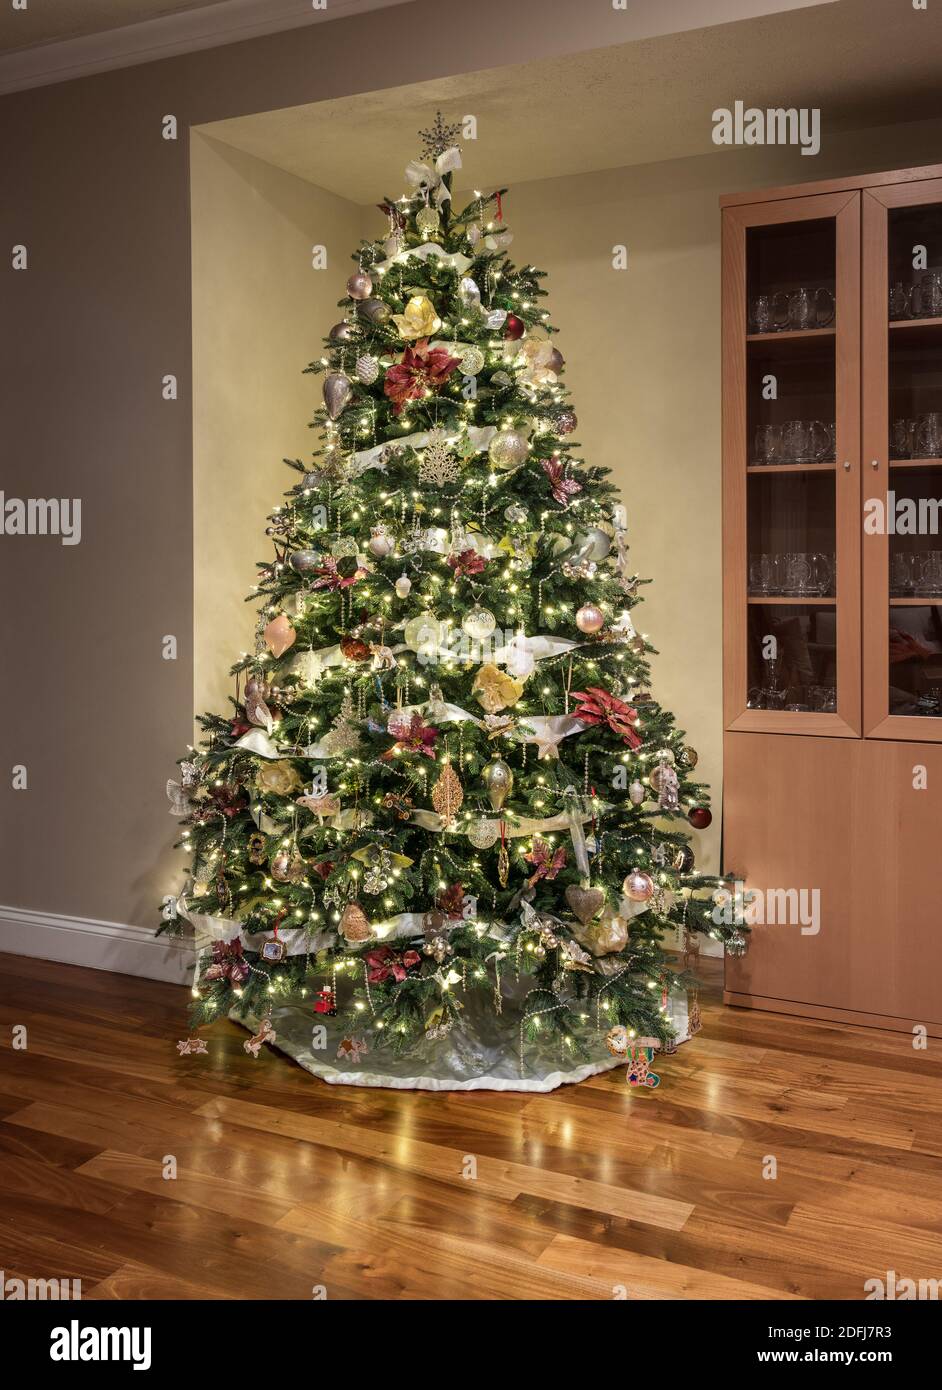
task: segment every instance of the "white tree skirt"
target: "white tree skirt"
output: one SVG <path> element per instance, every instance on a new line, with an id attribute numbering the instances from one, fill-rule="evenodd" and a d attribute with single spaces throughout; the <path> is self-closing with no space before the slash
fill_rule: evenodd
<path id="1" fill-rule="evenodd" d="M 375 1031 L 365 1028 L 358 1032 L 343 1019 L 313 1013 L 312 1003 L 274 1004 L 270 1017 L 276 1036 L 273 1046 L 329 1084 L 449 1091 L 491 1090 L 545 1092 L 625 1064 L 625 1059 L 610 1055 L 603 1036 L 591 1029 L 582 1035 L 589 1052 L 588 1062 L 574 1053 L 568 1062 L 547 1029 L 547 1043 L 524 1043 L 521 1068 L 520 1007 L 508 998 L 501 1015 L 494 1014 L 492 997 L 484 992 L 468 991 L 460 1019 L 446 1036 L 433 1039 L 424 1037 L 399 1056 L 391 1047 L 377 1047 Z M 687 1040 L 687 997 L 682 993 L 671 997 L 669 1006 L 679 1043 Z M 357 1058 L 337 1054 L 342 1041 L 349 1037 L 368 1042 L 369 1049 Z M 257 1033 L 258 1020 L 250 1016 L 240 1020 L 233 1012 L 230 1018 Z M 659 1053 L 652 1064 L 656 1072 Z"/>

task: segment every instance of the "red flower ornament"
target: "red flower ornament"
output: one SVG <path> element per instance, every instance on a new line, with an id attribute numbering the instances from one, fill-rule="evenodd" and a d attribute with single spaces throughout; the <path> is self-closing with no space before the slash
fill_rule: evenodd
<path id="1" fill-rule="evenodd" d="M 443 348 L 428 349 L 428 339 L 420 339 L 414 347 L 407 345 L 401 362 L 388 367 L 384 380 L 384 392 L 393 403 L 394 415 L 400 415 L 409 400 L 418 399 L 444 385 L 461 360 L 452 356 Z"/>
<path id="2" fill-rule="evenodd" d="M 632 748 L 638 748 L 642 741 L 633 725 L 639 716 L 637 711 L 601 688 L 589 686 L 585 692 L 574 692 L 574 698 L 581 702 L 573 711 L 574 715 L 585 723 L 606 726 Z"/>

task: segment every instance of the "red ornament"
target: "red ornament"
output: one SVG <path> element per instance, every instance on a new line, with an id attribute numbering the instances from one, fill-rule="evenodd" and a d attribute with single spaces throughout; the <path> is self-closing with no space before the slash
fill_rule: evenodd
<path id="1" fill-rule="evenodd" d="M 349 635 L 341 638 L 340 646 L 342 654 L 346 659 L 357 662 L 369 660 L 372 653 L 368 643 Z"/>
<path id="2" fill-rule="evenodd" d="M 314 993 L 314 1012 L 332 1017 L 337 1015 L 336 1001 L 334 991 L 328 987 Z"/>
<path id="3" fill-rule="evenodd" d="M 699 830 L 703 830 L 709 827 L 712 822 L 712 813 L 707 807 L 692 807 L 688 814 L 688 820 L 693 827 Z"/>
<path id="4" fill-rule="evenodd" d="M 511 313 L 509 313 L 505 321 L 504 328 L 504 337 L 511 340 L 517 340 L 521 338 L 525 331 L 525 323 L 517 316 Z"/>

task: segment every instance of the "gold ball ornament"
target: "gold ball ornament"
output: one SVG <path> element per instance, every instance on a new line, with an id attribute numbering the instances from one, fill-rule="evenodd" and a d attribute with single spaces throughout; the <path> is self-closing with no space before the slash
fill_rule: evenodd
<path id="1" fill-rule="evenodd" d="M 506 470 L 515 468 L 525 460 L 529 452 L 529 441 L 526 435 L 517 429 L 500 430 L 491 441 L 488 447 L 489 458 L 495 468 Z"/>

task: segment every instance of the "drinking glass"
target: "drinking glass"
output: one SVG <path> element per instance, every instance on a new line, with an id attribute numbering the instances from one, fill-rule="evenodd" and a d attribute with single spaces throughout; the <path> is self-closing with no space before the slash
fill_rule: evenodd
<path id="1" fill-rule="evenodd" d="M 899 281 L 892 286 L 889 295 L 889 316 L 892 320 L 909 318 L 912 310 L 913 287 L 906 286 L 903 282 Z"/>
<path id="2" fill-rule="evenodd" d="M 891 569 L 891 592 L 898 596 L 912 595 L 917 586 L 917 580 L 919 573 L 915 562 L 917 558 L 910 552 L 898 552 L 892 556 Z"/>
<path id="3" fill-rule="evenodd" d="M 785 588 L 788 595 L 805 596 L 811 592 L 812 572 L 812 557 L 805 553 L 788 553 L 784 556 L 785 572 Z"/>
<path id="4" fill-rule="evenodd" d="M 752 309 L 752 328 L 755 333 L 768 333 L 774 331 L 775 326 L 774 319 L 773 298 L 767 294 L 760 294 L 753 300 Z"/>
<path id="5" fill-rule="evenodd" d="M 890 452 L 892 457 L 900 459 L 913 457 L 913 441 L 915 421 L 911 419 L 900 418 L 892 422 L 890 432 Z"/>
<path id="6" fill-rule="evenodd" d="M 762 562 L 768 557 L 760 556 L 753 556 L 749 558 L 748 577 L 748 593 L 753 596 L 765 596 L 768 592 L 768 566 Z"/>
<path id="7" fill-rule="evenodd" d="M 755 438 L 754 461 L 756 465 L 768 465 L 776 461 L 779 448 L 779 433 L 775 425 L 763 424 L 757 427 Z"/>
<path id="8" fill-rule="evenodd" d="M 934 596 L 942 593 L 942 551 L 934 550 L 927 552 L 923 555 L 919 572 L 918 586 L 920 592 Z"/>
<path id="9" fill-rule="evenodd" d="M 933 458 L 942 456 L 942 413 L 931 412 L 922 416 L 917 420 L 914 434 L 914 456 L 920 458 Z"/>
<path id="10" fill-rule="evenodd" d="M 942 272 L 934 271 L 927 273 L 914 289 L 912 299 L 914 311 L 918 317 L 933 317 L 942 315 Z"/>
<path id="11" fill-rule="evenodd" d="M 816 596 L 824 596 L 830 594 L 833 578 L 833 567 L 831 558 L 826 554 L 814 552 L 806 556 L 809 568 L 808 592 Z"/>
<path id="12" fill-rule="evenodd" d="M 826 426 L 820 421 L 791 420 L 782 424 L 780 437 L 781 441 L 780 450 L 783 458 L 789 462 L 799 463 L 820 462 L 825 458 L 831 446 L 831 440 Z"/>
<path id="13" fill-rule="evenodd" d="M 805 330 L 827 326 L 833 321 L 835 310 L 834 296 L 827 290 L 822 288 L 815 289 L 801 286 L 789 294 L 787 304 L 787 323 L 789 328 L 796 330 Z"/>

